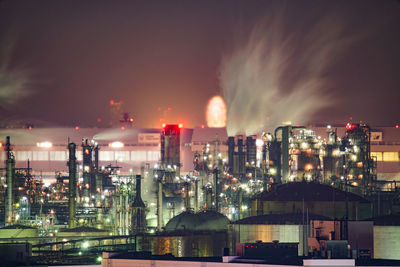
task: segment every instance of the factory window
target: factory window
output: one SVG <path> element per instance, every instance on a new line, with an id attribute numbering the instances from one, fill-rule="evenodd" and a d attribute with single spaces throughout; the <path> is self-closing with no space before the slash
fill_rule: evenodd
<path id="1" fill-rule="evenodd" d="M 30 151 L 15 151 L 15 154 L 16 160 L 21 161 L 33 160 L 32 159 L 32 152 Z"/>
<path id="2" fill-rule="evenodd" d="M 115 159 L 115 155 L 114 151 L 99 151 L 99 160 L 102 161 L 114 161 Z"/>
<path id="3" fill-rule="evenodd" d="M 147 151 L 147 161 L 159 161 L 160 157 L 160 151 Z"/>
<path id="4" fill-rule="evenodd" d="M 35 161 L 48 161 L 49 159 L 49 155 L 48 151 L 32 151 L 32 160 Z"/>
<path id="5" fill-rule="evenodd" d="M 372 158 L 377 160 L 378 161 L 382 161 L 382 152 L 372 152 L 370 153 Z"/>
<path id="6" fill-rule="evenodd" d="M 50 160 L 53 161 L 67 161 L 66 151 L 50 151 Z"/>
<path id="7" fill-rule="evenodd" d="M 133 161 L 137 161 L 142 162 L 147 160 L 146 157 L 146 151 L 132 151 L 131 154 L 131 160 Z"/>
<path id="8" fill-rule="evenodd" d="M 397 152 L 383 152 L 383 161 L 385 161 L 398 162 L 399 160 L 399 153 Z"/>
<path id="9" fill-rule="evenodd" d="M 116 161 L 125 162 L 130 160 L 129 155 L 129 151 L 115 151 L 115 159 Z"/>
<path id="10" fill-rule="evenodd" d="M 376 160 L 382 162 L 380 161 L 389 162 L 399 162 L 400 160 L 399 156 L 399 152 L 371 152 L 371 157 L 376 158 Z"/>
<path id="11" fill-rule="evenodd" d="M 82 161 L 83 160 L 82 151 L 76 151 L 76 158 L 78 161 Z"/>

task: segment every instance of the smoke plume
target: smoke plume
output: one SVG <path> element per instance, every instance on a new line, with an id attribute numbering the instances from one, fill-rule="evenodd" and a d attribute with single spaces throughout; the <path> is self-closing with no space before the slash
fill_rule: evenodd
<path id="1" fill-rule="evenodd" d="M 334 104 L 329 86 L 328 69 L 355 40 L 344 35 L 344 24 L 339 22 L 338 18 L 331 16 L 325 16 L 321 19 L 304 18 L 304 21 L 289 23 L 290 16 L 282 10 L 273 14 L 255 26 L 249 33 L 241 35 L 231 54 L 224 56 L 220 68 L 220 83 L 227 106 L 228 115 L 227 122 L 228 135 L 233 135 L 241 133 L 248 135 L 272 129 L 289 121 L 293 124 L 300 124 L 307 123 L 311 116 L 322 108 Z"/>
<path id="2" fill-rule="evenodd" d="M 19 101 L 19 100 L 28 96 L 32 93 L 29 89 L 29 86 L 31 82 L 29 76 L 28 72 L 24 69 L 13 67 L 11 67 L 11 57 L 13 50 L 15 42 L 11 38 L 7 38 L 5 42 L 0 44 L 0 107 L 8 109 L 7 108 L 13 105 Z"/>

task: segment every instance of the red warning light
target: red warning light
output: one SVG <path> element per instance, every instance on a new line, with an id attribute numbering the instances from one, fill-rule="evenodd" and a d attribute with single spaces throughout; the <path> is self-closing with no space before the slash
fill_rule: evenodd
<path id="1" fill-rule="evenodd" d="M 357 127 L 356 126 L 355 124 L 347 123 L 346 125 L 346 129 L 349 130 L 353 130 Z"/>
<path id="2" fill-rule="evenodd" d="M 75 130 L 79 131 L 77 130 L 79 130 L 79 126 L 75 126 Z"/>
<path id="3" fill-rule="evenodd" d="M 115 103 L 113 99 L 112 98 L 109 102 L 110 105 L 113 105 Z"/>
<path id="4" fill-rule="evenodd" d="M 28 126 L 28 130 L 32 130 L 32 126 Z M 398 128 L 398 127 L 397 126 L 397 128 Z"/>
<path id="5" fill-rule="evenodd" d="M 203 124 L 201 124 L 201 128 L 204 129 L 205 127 L 205 125 Z"/>
<path id="6" fill-rule="evenodd" d="M 103 120 L 99 117 L 97 119 L 98 124 L 99 123 Z"/>
<path id="7" fill-rule="evenodd" d="M 183 126 L 183 124 L 181 123 L 177 126 L 180 128 L 184 127 Z"/>
<path id="8" fill-rule="evenodd" d="M 397 123 L 395 126 L 396 129 L 399 129 L 399 125 Z"/>
<path id="9" fill-rule="evenodd" d="M 133 118 L 130 118 L 129 121 L 130 122 L 132 123 L 134 120 Z"/>
<path id="10" fill-rule="evenodd" d="M 122 125 L 121 130 L 125 130 L 125 126 L 123 126 Z"/>

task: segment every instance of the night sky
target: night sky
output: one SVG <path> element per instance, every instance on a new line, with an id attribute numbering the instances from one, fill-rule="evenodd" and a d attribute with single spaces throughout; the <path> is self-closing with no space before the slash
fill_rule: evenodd
<path id="1" fill-rule="evenodd" d="M 129 112 L 134 117 L 136 127 L 160 127 L 160 117 L 171 123 L 183 122 L 186 128 L 205 124 L 205 109 L 211 96 L 224 94 L 219 81 L 221 60 L 232 52 L 254 26 L 280 11 L 286 35 L 307 33 L 314 22 L 329 16 L 335 18 L 330 24 L 341 23 L 344 27 L 344 35 L 354 37 L 355 41 L 346 47 L 324 73 L 330 80 L 323 89 L 329 91 L 331 105 L 320 110 L 306 120 L 313 122 L 345 123 L 351 116 L 354 121 L 364 120 L 372 125 L 394 125 L 400 122 L 400 2 L 395 0 L 357 1 L 217 1 L 0 1 L 0 120 L 3 126 L 7 121 L 40 125 L 93 126 L 107 126 L 111 118 L 109 100 L 123 101 L 123 111 Z M 328 25 L 325 29 L 328 33 L 336 25 Z M 288 84 L 295 74 L 287 73 Z"/>

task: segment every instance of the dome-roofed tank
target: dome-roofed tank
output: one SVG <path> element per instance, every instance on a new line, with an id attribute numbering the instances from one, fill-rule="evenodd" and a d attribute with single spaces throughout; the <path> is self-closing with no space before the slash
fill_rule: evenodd
<path id="1" fill-rule="evenodd" d="M 174 217 L 167 223 L 165 227 L 165 231 L 169 232 L 178 231 L 226 231 L 228 230 L 229 219 L 221 213 L 214 211 L 209 210 L 195 213 L 189 211 L 183 212 L 178 215 Z"/>

